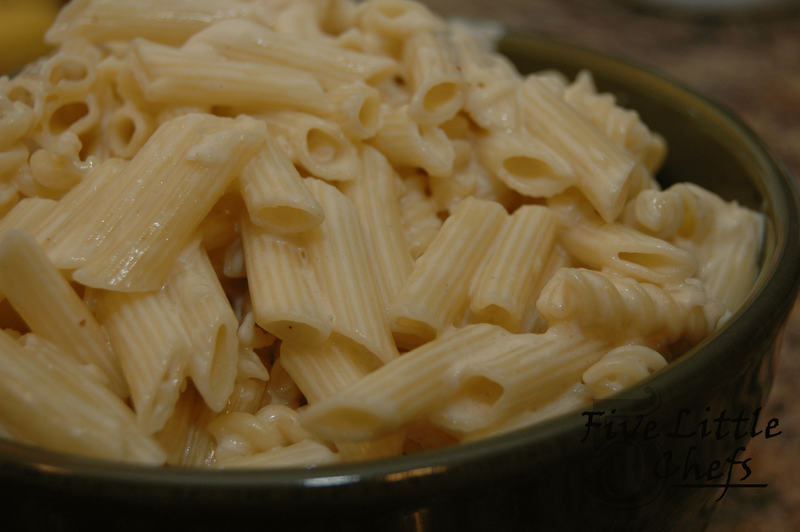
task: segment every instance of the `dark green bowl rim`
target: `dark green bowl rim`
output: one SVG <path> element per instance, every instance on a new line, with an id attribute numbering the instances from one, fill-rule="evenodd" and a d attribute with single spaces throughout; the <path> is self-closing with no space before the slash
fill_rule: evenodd
<path id="1" fill-rule="evenodd" d="M 227 494 L 291 494 L 280 498 L 282 503 L 339 502 L 357 494 L 362 504 L 367 498 L 382 499 L 398 493 L 406 482 L 423 480 L 427 491 L 451 489 L 472 481 L 477 471 L 482 480 L 500 480 L 514 472 L 508 458 L 526 450 L 551 447 L 562 438 L 581 430 L 583 421 L 578 415 L 558 417 L 502 436 L 413 455 L 357 464 L 327 466 L 309 469 L 280 469 L 253 471 L 205 470 L 135 466 L 70 456 L 0 440 L 0 478 L 41 486 L 48 482 L 68 480 L 74 488 L 102 490 L 113 485 L 121 498 L 129 496 L 151 502 L 173 503 L 169 494 L 181 493 L 183 498 L 190 497 L 231 499 Z M 771 219 L 775 235 L 773 252 L 764 262 L 757 284 L 748 301 L 722 329 L 648 380 L 623 393 L 620 397 L 639 397 L 646 386 L 656 383 L 663 388 L 679 385 L 688 372 L 699 372 L 747 341 L 753 331 L 776 327 L 776 320 L 782 321 L 795 298 L 800 277 L 800 202 L 796 184 L 786 168 L 736 114 L 664 75 L 607 54 L 542 36 L 509 32 L 500 41 L 501 50 L 587 65 L 592 71 L 608 73 L 624 78 L 627 84 L 645 88 L 676 106 L 690 107 L 703 119 L 714 125 L 722 144 L 740 149 L 752 175 L 760 176 L 763 182 L 756 183 L 765 199 L 764 211 Z"/>

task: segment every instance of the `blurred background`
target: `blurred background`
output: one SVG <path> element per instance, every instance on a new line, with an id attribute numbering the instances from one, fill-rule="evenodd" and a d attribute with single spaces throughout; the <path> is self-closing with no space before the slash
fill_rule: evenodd
<path id="1" fill-rule="evenodd" d="M 496 20 L 508 28 L 537 33 L 603 50 L 653 68 L 712 98 L 738 113 L 765 141 L 796 177 L 800 175 L 800 0 L 425 0 L 426 4 L 441 15 Z M 749 444 L 745 455 L 751 457 L 751 482 L 769 484 L 765 489 L 729 490 L 712 521 L 710 532 L 800 531 L 800 460 L 798 432 L 800 423 L 800 309 L 796 306 L 784 335 L 772 394 L 762 413 L 762 419 L 779 418 L 781 436 L 767 440 L 759 438 Z M 63 2 L 56 0 L 0 0 L 0 74 L 14 71 L 48 51 L 40 39 Z"/>

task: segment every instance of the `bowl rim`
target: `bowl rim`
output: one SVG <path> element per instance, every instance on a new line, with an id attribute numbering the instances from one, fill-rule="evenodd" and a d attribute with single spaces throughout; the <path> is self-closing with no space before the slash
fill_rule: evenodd
<path id="1" fill-rule="evenodd" d="M 373 490 L 378 485 L 389 486 L 422 477 L 440 479 L 430 484 L 431 489 L 444 489 L 462 484 L 474 468 L 498 479 L 509 473 L 509 468 L 489 469 L 484 462 L 487 456 L 496 457 L 494 465 L 500 464 L 504 457 L 524 449 L 553 443 L 583 427 L 580 417 L 566 414 L 506 434 L 436 450 L 360 463 L 329 465 L 309 469 L 281 468 L 262 470 L 214 470 L 133 465 L 57 453 L 0 438 L 0 478 L 41 485 L 48 479 L 77 479 L 98 489 L 111 483 L 124 486 L 156 502 L 167 491 L 179 489 L 212 494 L 224 489 L 266 491 L 290 490 L 292 494 L 315 491 L 327 493 L 356 486 L 359 493 L 381 499 L 389 490 Z M 800 197 L 796 183 L 786 167 L 736 113 L 668 76 L 651 68 L 612 54 L 537 34 L 507 31 L 500 41 L 501 48 L 513 48 L 524 54 L 566 56 L 590 66 L 593 72 L 614 69 L 625 74 L 625 84 L 659 89 L 655 93 L 673 103 L 692 107 L 703 118 L 717 124 L 727 140 L 745 148 L 763 180 L 764 210 L 770 214 L 776 236 L 773 253 L 763 265 L 757 283 L 746 302 L 724 327 L 660 371 L 617 397 L 640 397 L 645 389 L 655 381 L 662 387 L 678 383 L 687 369 L 698 370 L 707 367 L 726 351 L 742 343 L 751 332 L 785 318 L 785 308 L 795 300 L 800 280 Z M 304 496 L 299 502 L 308 504 Z M 292 501 L 282 497 L 283 503 Z"/>

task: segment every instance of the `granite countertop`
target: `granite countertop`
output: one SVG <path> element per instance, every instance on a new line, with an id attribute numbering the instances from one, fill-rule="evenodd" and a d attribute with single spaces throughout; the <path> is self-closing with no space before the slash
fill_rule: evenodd
<path id="1" fill-rule="evenodd" d="M 631 1 L 592 0 L 425 0 L 430 7 L 441 14 L 498 20 L 510 28 L 543 34 L 610 52 L 663 72 L 722 103 L 738 113 L 785 163 L 794 176 L 800 177 L 800 6 L 759 12 L 748 12 L 718 15 L 646 11 Z M 800 458 L 796 452 L 800 427 L 800 393 L 797 386 L 800 368 L 800 306 L 796 304 L 785 332 L 779 355 L 775 385 L 762 415 L 779 419 L 782 435 L 768 441 L 759 438 L 747 446 L 756 482 L 769 484 L 765 490 L 733 490 L 726 495 L 711 522 L 709 532 L 800 531 Z"/>

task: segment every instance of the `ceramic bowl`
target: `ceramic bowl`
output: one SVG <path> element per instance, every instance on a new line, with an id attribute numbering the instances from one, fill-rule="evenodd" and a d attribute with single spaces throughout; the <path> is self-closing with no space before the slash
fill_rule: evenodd
<path id="1" fill-rule="evenodd" d="M 92 523 L 108 530 L 136 530 L 158 524 L 193 530 L 226 530 L 243 521 L 256 522 L 268 530 L 429 531 L 452 530 L 623 530 L 640 531 L 702 529 L 725 493 L 724 484 L 755 484 L 757 470 L 746 479 L 748 441 L 777 431 L 761 413 L 773 380 L 776 351 L 785 321 L 797 294 L 800 259 L 797 188 L 784 167 L 744 123 L 729 111 L 686 88 L 655 73 L 601 53 L 532 35 L 508 34 L 498 46 L 525 73 L 554 67 L 573 77 L 580 68 L 591 68 L 600 90 L 614 92 L 622 105 L 638 110 L 646 123 L 668 139 L 671 154 L 658 177 L 665 186 L 678 181 L 692 181 L 764 213 L 767 221 L 760 276 L 746 304 L 722 329 L 654 376 L 618 396 L 517 432 L 474 443 L 369 463 L 297 470 L 241 471 L 210 471 L 126 466 L 56 454 L 0 440 L 0 495 L 9 529 L 63 529 Z"/>

